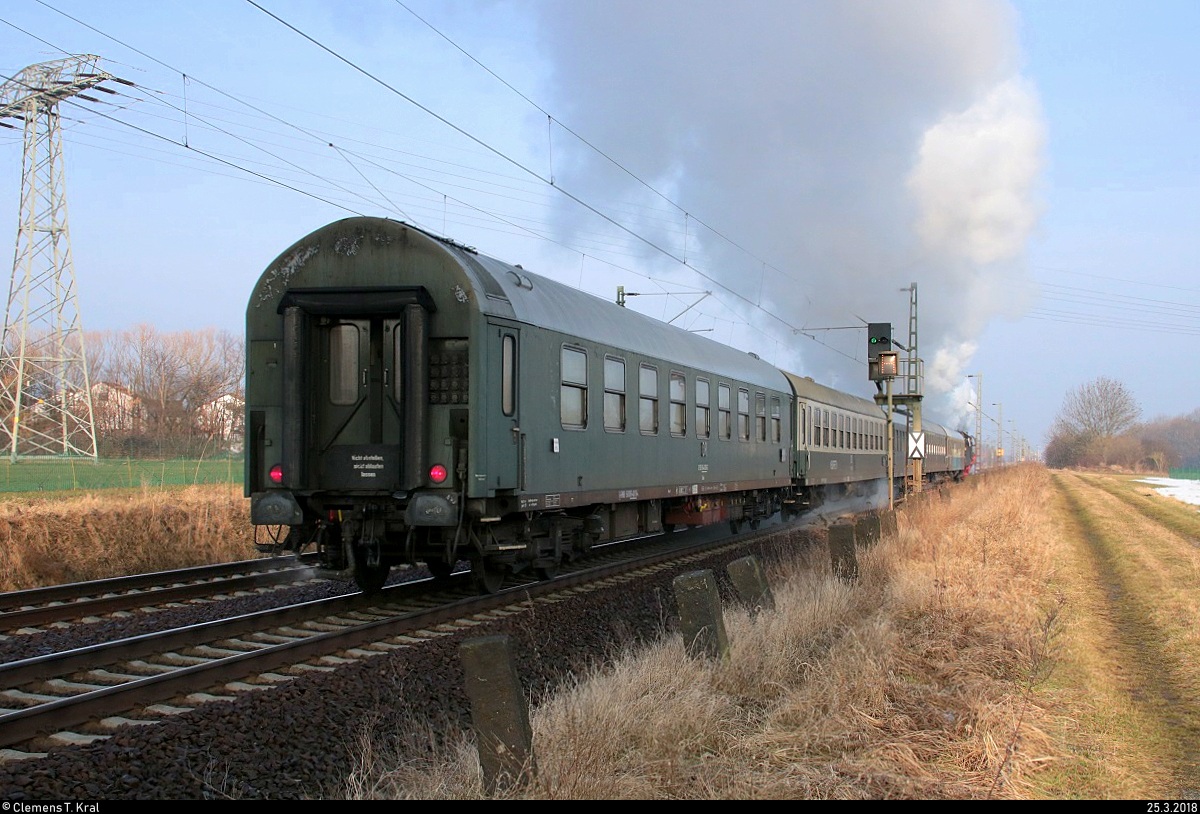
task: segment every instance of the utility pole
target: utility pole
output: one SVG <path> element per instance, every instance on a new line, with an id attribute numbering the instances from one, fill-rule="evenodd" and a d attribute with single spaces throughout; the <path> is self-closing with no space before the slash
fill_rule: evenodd
<path id="1" fill-rule="evenodd" d="M 976 378 L 975 408 L 976 416 L 975 431 L 975 457 L 977 467 L 982 464 L 981 454 L 983 441 L 982 432 L 982 420 L 983 416 L 982 407 L 982 373 L 968 374 L 967 378 Z"/>
<path id="2" fill-rule="evenodd" d="M 116 92 L 100 85 L 108 80 L 126 83 L 98 69 L 99 56 L 79 55 L 26 67 L 0 86 L 0 125 L 12 128 L 4 119 L 23 121 L 24 143 L 20 219 L 0 353 L 0 442 L 7 446 L 10 459 L 47 455 L 97 457 L 94 413 L 70 246 L 59 103 L 74 99 L 96 102 L 86 91 Z"/>
<path id="3" fill-rule="evenodd" d="M 923 490 L 923 436 L 922 413 L 923 387 L 920 357 L 918 351 L 918 328 L 917 283 L 913 282 L 908 289 L 910 293 L 909 326 L 906 379 L 906 395 L 909 401 L 910 422 L 909 443 L 915 448 L 909 458 L 912 462 L 913 475 L 912 480 L 913 491 L 919 492 Z"/>
<path id="4" fill-rule="evenodd" d="M 992 405 L 998 407 L 998 415 L 996 420 L 997 426 L 997 432 L 996 457 L 998 466 L 1003 466 L 1004 462 L 1003 428 L 1002 409 L 1002 403 L 995 403 Z"/>

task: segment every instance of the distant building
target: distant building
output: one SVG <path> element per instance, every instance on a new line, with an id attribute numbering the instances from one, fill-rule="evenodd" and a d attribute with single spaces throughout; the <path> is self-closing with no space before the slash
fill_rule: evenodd
<path id="1" fill-rule="evenodd" d="M 129 390 L 115 383 L 101 381 L 92 385 L 91 390 L 95 428 L 98 437 L 111 437 L 135 435 L 144 431 L 146 427 L 146 412 L 141 400 Z"/>
<path id="2" fill-rule="evenodd" d="M 244 431 L 244 399 L 234 394 L 225 394 L 199 408 L 197 412 L 197 428 L 217 442 L 218 446 L 236 453 L 242 450 Z"/>

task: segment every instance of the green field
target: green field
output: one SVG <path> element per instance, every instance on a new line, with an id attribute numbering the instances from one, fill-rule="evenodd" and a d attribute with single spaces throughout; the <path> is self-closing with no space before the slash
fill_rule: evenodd
<path id="1" fill-rule="evenodd" d="M 243 461 L 239 458 L 152 460 L 148 459 L 101 459 L 48 457 L 43 459 L 0 460 L 0 492 L 18 493 L 91 490 L 111 488 L 155 488 L 198 484 L 241 483 L 243 476 Z"/>

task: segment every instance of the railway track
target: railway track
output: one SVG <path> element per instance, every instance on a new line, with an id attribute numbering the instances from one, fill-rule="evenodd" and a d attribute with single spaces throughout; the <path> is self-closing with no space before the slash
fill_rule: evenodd
<path id="1" fill-rule="evenodd" d="M 40 588 L 0 594 L 0 636 L 35 632 L 39 628 L 71 621 L 91 619 L 109 614 L 282 585 L 287 585 L 316 578 L 315 567 L 297 557 L 251 560 Z"/>
<path id="2" fill-rule="evenodd" d="M 80 744 L 110 737 L 125 726 L 150 724 L 210 702 L 279 686 L 311 670 L 334 670 L 338 665 L 381 655 L 434 638 L 466 632 L 485 621 L 530 611 L 537 603 L 558 601 L 580 592 L 687 562 L 780 531 L 777 526 L 737 537 L 698 542 L 690 532 L 659 536 L 630 547 L 614 547 L 549 581 L 517 583 L 494 595 L 477 596 L 468 573 L 454 574 L 445 581 L 421 580 L 398 584 L 370 596 L 356 593 L 228 618 L 0 665 L 0 759 L 34 758 L 57 746 Z"/>

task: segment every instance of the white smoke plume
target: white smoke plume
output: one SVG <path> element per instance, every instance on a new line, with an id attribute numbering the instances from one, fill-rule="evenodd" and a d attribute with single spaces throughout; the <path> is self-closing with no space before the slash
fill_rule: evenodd
<path id="1" fill-rule="evenodd" d="M 592 149 L 560 133 L 554 147 L 556 183 L 569 190 L 588 190 L 589 200 L 622 201 L 614 215 L 688 263 L 680 264 L 633 240 L 623 262 L 715 293 L 697 312 L 749 326 L 714 336 L 835 387 L 867 393 L 865 346 L 865 322 L 892 321 L 895 338 L 908 345 L 910 287 L 917 283 L 920 357 L 926 360 L 926 394 L 953 389 L 968 369 L 976 338 L 990 319 L 1022 309 L 1012 290 L 1024 288 L 1023 246 L 1036 225 L 1044 130 L 1034 87 L 1020 77 L 1015 12 L 1004 0 L 841 0 L 837 2 L 758 0 L 734 4 L 714 0 L 603 0 L 530 0 L 539 17 L 540 48 L 553 69 L 549 110 L 623 166 L 619 170 Z M 558 226 L 565 239 L 585 240 L 597 229 L 595 216 L 565 206 Z M 665 193 L 688 213 L 675 210 L 639 181 Z M 806 331 L 797 335 L 755 305 Z M 717 288 L 694 270 L 720 282 Z"/>
<path id="2" fill-rule="evenodd" d="M 1041 168 L 1040 156 L 1044 140 L 1035 98 L 1024 82 L 1016 78 L 1001 83 L 963 113 L 948 115 L 925 132 L 920 148 L 919 161 L 908 182 L 921 210 L 917 231 L 930 253 L 965 259 L 978 268 L 1018 256 L 1037 219 L 1037 209 L 1029 203 Z"/>

